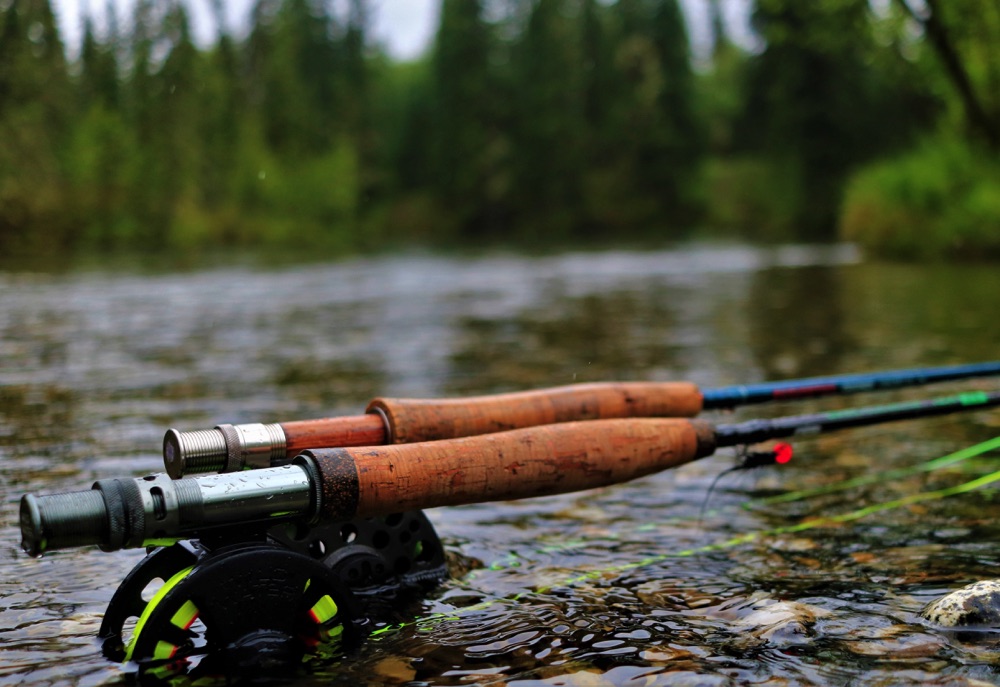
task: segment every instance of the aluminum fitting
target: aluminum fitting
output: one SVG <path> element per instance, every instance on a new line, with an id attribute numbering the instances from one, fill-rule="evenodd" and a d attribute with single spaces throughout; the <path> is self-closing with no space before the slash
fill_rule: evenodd
<path id="1" fill-rule="evenodd" d="M 280 424 L 265 424 L 256 423 L 238 425 L 222 424 L 213 429 L 183 432 L 170 428 L 165 435 L 163 443 L 164 469 L 171 478 L 178 479 L 187 474 L 215 472 L 232 472 L 277 466 L 288 462 L 286 437 Z"/>

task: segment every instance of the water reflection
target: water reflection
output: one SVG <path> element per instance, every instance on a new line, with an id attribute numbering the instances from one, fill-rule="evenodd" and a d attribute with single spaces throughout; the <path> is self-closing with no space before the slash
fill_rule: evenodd
<path id="1" fill-rule="evenodd" d="M 0 680 L 29 684 L 116 684 L 126 678 L 100 657 L 90 637 L 116 585 L 141 557 L 139 552 L 64 551 L 36 562 L 17 553 L 15 502 L 23 492 L 79 489 L 97 478 L 157 471 L 163 430 L 357 413 L 372 396 L 470 394 L 603 379 L 689 379 L 706 386 L 852 371 L 995 359 L 1000 326 L 994 310 L 1000 272 L 985 266 L 924 269 L 863 264 L 850 249 L 696 247 L 679 251 L 527 257 L 502 255 L 460 260 L 430 256 L 386 258 L 270 270 L 228 266 L 180 275 L 98 272 L 0 274 L 0 537 L 4 563 L 0 568 Z M 996 412 L 799 439 L 792 465 L 724 478 L 699 518 L 710 481 L 733 461 L 731 453 L 599 492 L 430 512 L 453 560 L 453 579 L 431 597 L 394 610 L 408 623 L 367 642 L 342 660 L 331 657 L 309 663 L 294 684 L 510 684 L 529 685 L 832 683 L 953 684 L 997 680 L 994 647 L 943 636 L 918 622 L 917 613 L 926 600 L 968 581 L 996 574 L 997 509 L 989 489 L 902 507 L 850 523 L 718 545 L 745 535 L 967 481 L 992 470 L 996 455 L 942 469 L 780 504 L 762 501 L 769 495 L 918 463 L 996 434 Z M 882 395 L 720 413 L 715 421 L 882 401 Z M 996 388 L 995 380 L 936 388 Z"/>
<path id="2" fill-rule="evenodd" d="M 650 286 L 640 290 L 624 290 L 569 298 L 558 289 L 546 290 L 540 302 L 503 320 L 469 317 L 460 319 L 452 357 L 453 381 L 447 390 L 449 394 L 469 394 L 475 389 L 511 390 L 529 388 L 557 380 L 561 383 L 636 379 L 639 369 L 657 379 L 677 368 L 677 351 L 683 344 L 684 334 L 670 305 L 663 297 L 665 289 Z"/>
<path id="3" fill-rule="evenodd" d="M 749 340 L 765 379 L 794 378 L 808 376 L 810 370 L 846 370 L 842 363 L 842 356 L 858 347 L 845 326 L 844 308 L 849 304 L 845 301 L 842 283 L 846 272 L 828 266 L 809 266 L 796 269 L 774 268 L 763 270 L 755 274 L 747 300 L 750 327 Z"/>

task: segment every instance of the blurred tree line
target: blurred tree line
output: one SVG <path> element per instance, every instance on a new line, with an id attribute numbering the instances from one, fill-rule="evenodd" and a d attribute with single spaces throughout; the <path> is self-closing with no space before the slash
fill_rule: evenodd
<path id="1" fill-rule="evenodd" d="M 860 241 L 892 233 L 899 222 L 923 218 L 948 190 L 910 180 L 942 164 L 975 166 L 962 174 L 978 212 L 1000 235 L 1000 182 L 995 183 L 1000 130 L 1000 8 L 990 0 L 897 0 L 755 0 L 752 13 L 755 47 L 740 46 L 726 31 L 719 0 L 704 0 L 713 27 L 709 44 L 695 56 L 679 0 L 442 0 L 438 33 L 425 59 L 395 63 L 371 40 L 371 1 L 288 0 L 256 0 L 248 28 L 236 36 L 221 28 L 210 46 L 195 44 L 188 7 L 180 0 L 135 0 L 131 16 L 119 17 L 109 1 L 100 25 L 85 17 L 79 50 L 69 59 L 48 0 L 0 0 L 0 252 L 73 252 L 155 248 L 185 251 L 239 245 L 322 251 L 363 250 L 405 242 L 457 244 L 485 241 L 527 244 L 614 240 L 659 240 L 718 234 L 772 240 L 830 240 L 840 231 Z M 225 27 L 223 0 L 210 1 L 219 27 Z M 892 251 L 893 241 L 868 241 Z"/>

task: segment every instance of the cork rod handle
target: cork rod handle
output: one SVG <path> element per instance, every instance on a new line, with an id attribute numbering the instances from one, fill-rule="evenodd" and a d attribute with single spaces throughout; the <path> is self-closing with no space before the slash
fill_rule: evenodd
<path id="1" fill-rule="evenodd" d="M 635 418 L 563 423 L 451 440 L 378 447 L 315 449 L 304 452 L 303 457 L 311 458 L 319 473 L 322 490 L 321 506 L 323 516 L 335 519 L 386 514 L 405 510 L 541 496 L 607 486 L 683 464 L 713 453 L 716 442 L 711 424 L 700 420 Z"/>
<path id="2" fill-rule="evenodd" d="M 548 424 L 584 420 L 641 417 L 694 417 L 702 410 L 702 395 L 697 386 L 686 382 L 608 382 L 570 385 L 529 391 L 453 399 L 422 400 L 418 399 L 377 398 L 369 404 L 367 412 L 384 415 L 388 426 L 390 443 L 407 443 L 464 437 Z"/>
<path id="3" fill-rule="evenodd" d="M 286 454 L 290 458 L 307 449 L 318 447 L 371 446 L 459 438 L 540 425 L 582 420 L 639 417 L 693 417 L 702 411 L 702 395 L 697 386 L 686 382 L 609 382 L 571 385 L 529 391 L 461 398 L 434 399 L 376 398 L 369 404 L 365 415 L 293 421 L 280 423 L 286 438 Z"/>

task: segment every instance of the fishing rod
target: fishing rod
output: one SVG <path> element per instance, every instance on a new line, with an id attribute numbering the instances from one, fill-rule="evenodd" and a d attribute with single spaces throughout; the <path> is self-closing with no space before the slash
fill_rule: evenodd
<path id="1" fill-rule="evenodd" d="M 1000 374 L 1000 361 L 981 363 L 819 377 L 702 390 L 690 382 L 612 382 L 569 385 L 537 390 L 461 398 L 435 399 L 375 398 L 362 415 L 276 423 L 222 424 L 210 430 L 181 431 L 169 428 L 163 440 L 164 469 L 173 478 L 208 472 L 227 472 L 284 465 L 306 448 L 372 446 L 449 439 L 571 421 L 635 417 L 693 417 L 705 410 L 734 408 L 743 405 L 829 395 L 893 389 Z"/>
<path id="2" fill-rule="evenodd" d="M 421 508 L 549 495 L 611 485 L 710 456 L 720 447 L 1000 406 L 1000 392 L 974 392 L 935 399 L 727 424 L 682 418 L 632 418 L 571 422 L 449 440 L 385 446 L 308 449 L 284 466 L 171 480 L 167 474 L 98 480 L 89 491 L 22 497 L 20 508 L 22 548 L 33 556 L 68 547 L 98 545 L 104 550 L 155 547 L 126 577 L 113 596 L 98 634 L 107 658 L 154 665 L 198 655 L 221 656 L 240 664 L 261 656 L 287 656 L 291 665 L 301 661 L 302 637 L 311 637 L 334 653 L 374 630 L 371 618 L 391 607 L 398 593 L 429 588 L 448 577 L 443 547 Z M 165 582 L 148 602 L 143 593 L 155 579 Z M 129 641 L 124 639 L 129 618 L 137 618 Z M 200 619 L 203 635 L 192 627 Z"/>
<path id="3" fill-rule="evenodd" d="M 319 522 L 385 515 L 401 511 L 566 493 L 616 484 L 712 455 L 719 448 L 751 444 L 780 438 L 1000 406 L 1000 392 L 971 392 L 942 398 L 718 425 L 702 420 L 682 418 L 635 418 L 570 422 L 449 440 L 399 445 L 308 449 L 284 466 L 171 480 L 167 475 L 99 480 L 90 490 L 43 496 L 25 495 L 21 501 L 20 519 L 23 549 L 34 557 L 53 549 L 96 544 L 106 551 L 155 545 L 166 541 L 203 537 L 226 527 L 294 521 L 309 525 Z"/>

